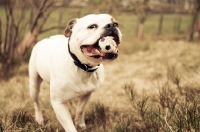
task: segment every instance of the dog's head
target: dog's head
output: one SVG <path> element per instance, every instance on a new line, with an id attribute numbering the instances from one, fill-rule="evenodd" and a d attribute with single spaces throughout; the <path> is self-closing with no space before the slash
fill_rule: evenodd
<path id="1" fill-rule="evenodd" d="M 98 64 L 104 61 L 117 59 L 118 53 L 118 46 L 121 42 L 122 36 L 122 34 L 118 28 L 118 24 L 116 20 L 111 16 L 107 14 L 102 14 L 96 15 L 92 14 L 86 16 L 79 19 L 74 19 L 70 21 L 66 29 L 65 30 L 65 36 L 70 38 L 70 48 L 71 50 L 77 57 L 82 63 L 92 65 Z M 108 36 L 113 39 L 112 43 L 110 43 L 112 46 L 114 41 L 116 46 L 115 45 L 116 50 L 104 49 L 102 49 L 102 45 L 100 48 L 99 42 L 103 42 L 101 38 L 108 37 Z M 110 44 L 108 42 L 107 45 L 109 45 Z"/>

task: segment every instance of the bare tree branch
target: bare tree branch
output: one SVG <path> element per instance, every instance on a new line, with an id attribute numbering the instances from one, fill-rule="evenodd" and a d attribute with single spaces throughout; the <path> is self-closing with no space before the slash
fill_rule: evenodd
<path id="1" fill-rule="evenodd" d="M 13 13 L 14 5 L 16 4 L 16 0 L 15 3 L 10 3 L 15 1 L 8 0 L 8 13 L 11 20 L 11 23 L 9 25 L 9 34 L 8 39 L 9 39 L 9 43 L 6 43 L 7 52 L 8 58 L 9 58 L 7 62 L 10 63 L 11 60 L 12 62 L 13 57 L 12 53 L 13 54 L 14 47 L 13 46 L 15 42 L 15 36 L 18 31 L 15 29 L 17 28 L 15 24 L 15 19 Z M 11 36 L 12 39 L 10 39 Z"/>
<path id="2" fill-rule="evenodd" d="M 46 3 L 49 1 L 47 0 L 43 0 L 38 12 L 39 13 L 35 16 L 37 17 L 35 18 L 33 23 L 31 27 L 31 31 L 32 33 L 35 28 L 35 26 L 36 28 L 39 20 L 39 18 L 41 18 L 44 12 L 43 13 L 43 8 L 44 10 Z"/>
<path id="3" fill-rule="evenodd" d="M 50 6 L 51 8 L 54 4 L 54 2 L 53 1 L 49 1 L 51 2 L 47 3 L 43 10 L 43 12 L 45 12 L 50 9 Z"/>
<path id="4" fill-rule="evenodd" d="M 50 17 L 50 14 L 59 7 L 55 6 L 55 2 L 60 2 L 58 3 L 62 5 L 60 1 L 52 0 L 31 0 L 27 2 L 28 1 L 18 0 L 2 0 L 5 4 L 4 9 L 5 9 L 5 29 L 4 27 L 2 31 L 2 24 L 3 23 L 0 18 L 0 64 L 1 62 L 0 70 L 6 71 L 4 72 L 0 72 L 0 77 L 4 77 L 8 75 L 10 70 L 12 70 L 12 65 L 14 64 L 14 60 L 21 60 L 25 59 L 25 56 L 27 56 L 27 51 L 36 43 L 37 39 L 37 35 L 43 33 L 47 32 L 51 30 L 59 29 L 63 29 L 65 28 L 64 26 L 56 25 L 50 27 L 44 28 L 47 21 Z M 4 35 L 2 37 L 2 32 L 3 32 Z M 72 0 L 65 0 L 68 1 L 67 2 Z M 32 7 L 30 10 L 28 8 Z M 64 0 L 62 2 L 66 1 Z"/>
<path id="5" fill-rule="evenodd" d="M 37 5 L 37 0 L 31 0 L 33 1 L 29 1 L 31 5 L 33 5 L 37 10 L 39 7 L 38 3 Z"/>
<path id="6" fill-rule="evenodd" d="M 31 30 L 33 23 L 34 10 L 31 10 L 29 18 L 30 27 L 29 27 Z"/>
<path id="7" fill-rule="evenodd" d="M 189 41 L 193 41 L 194 37 L 194 35 L 195 29 L 194 31 L 197 22 L 200 9 L 200 0 L 196 0 L 195 2 L 195 6 L 194 11 L 192 15 L 193 15 L 192 18 L 192 22 L 191 22 L 189 34 L 187 40 Z"/>
<path id="8" fill-rule="evenodd" d="M 2 39 L 2 21 L 0 17 L 0 53 L 1 55 L 1 51 Z"/>
<path id="9" fill-rule="evenodd" d="M 9 27 L 10 20 L 8 10 L 8 1 L 4 0 L 5 2 L 5 6 L 6 20 L 6 27 L 5 34 L 5 38 L 4 42 L 5 40 L 3 47 L 3 51 L 6 52 L 6 46 L 8 42 L 6 41 L 8 41 Z"/>
<path id="10" fill-rule="evenodd" d="M 25 28 L 22 28 L 20 31 L 22 33 L 19 33 L 19 28 L 22 26 L 23 23 L 23 27 L 26 27 L 27 24 L 25 25 L 23 20 L 25 19 L 25 14 L 26 10 L 25 12 L 27 6 L 25 5 L 28 5 L 24 2 L 25 3 L 20 3 L 24 5 L 20 8 L 22 8 L 20 12 L 18 22 L 17 20 L 15 28 L 16 32 L 14 38 L 15 43 L 14 46 L 14 47 L 18 46 L 16 45 L 20 43 L 19 42 L 22 38 L 24 36 L 22 32 L 25 32 Z"/>
<path id="11" fill-rule="evenodd" d="M 2 47 L 3 49 L 2 36 L 2 22 L 0 17 L 0 62 L 3 56 L 3 54 Z"/>
<path id="12" fill-rule="evenodd" d="M 40 27 L 38 28 L 38 32 L 41 33 L 41 29 L 42 30 L 44 25 L 48 19 L 51 13 L 52 12 L 47 12 L 45 16 L 43 18 L 42 22 L 40 23 Z"/>

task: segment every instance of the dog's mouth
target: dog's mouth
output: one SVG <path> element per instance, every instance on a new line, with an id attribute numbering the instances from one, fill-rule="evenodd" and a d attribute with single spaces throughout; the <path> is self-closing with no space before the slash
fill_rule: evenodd
<path id="1" fill-rule="evenodd" d="M 112 36 L 101 36 L 94 44 L 90 45 L 81 45 L 81 47 L 80 47 L 82 52 L 86 55 L 93 58 L 98 59 L 102 59 L 113 60 L 117 58 L 118 56 L 118 50 L 116 50 L 112 52 L 107 53 L 103 52 L 99 45 L 99 40 L 100 40 L 104 37 L 112 37 L 116 44 L 116 48 L 118 49 L 118 45 L 120 44 L 119 37 L 116 35 Z"/>

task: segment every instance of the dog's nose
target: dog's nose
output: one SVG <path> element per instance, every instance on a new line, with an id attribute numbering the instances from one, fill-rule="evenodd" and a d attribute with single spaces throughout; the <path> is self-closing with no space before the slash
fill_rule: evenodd
<path id="1" fill-rule="evenodd" d="M 116 23 L 110 23 L 106 25 L 105 28 L 108 29 L 112 29 L 117 27 L 119 25 Z"/>
<path id="2" fill-rule="evenodd" d="M 111 48 L 111 46 L 110 45 L 106 45 L 105 49 L 108 50 L 112 49 Z"/>

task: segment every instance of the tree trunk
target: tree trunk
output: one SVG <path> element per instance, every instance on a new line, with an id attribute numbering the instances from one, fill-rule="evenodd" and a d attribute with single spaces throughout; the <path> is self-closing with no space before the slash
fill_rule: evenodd
<path id="1" fill-rule="evenodd" d="M 44 30 L 44 26 L 47 20 L 52 12 L 60 6 L 53 6 L 57 3 L 53 0 L 41 0 L 37 2 L 34 0 L 27 1 L 21 0 L 3 0 L 5 3 L 4 7 L 5 13 L 5 30 L 3 34 L 2 32 L 2 28 L 1 28 L 3 25 L 0 18 L 0 79 L 3 78 L 8 78 L 10 72 L 11 74 L 14 68 L 15 70 L 14 66 L 16 66 L 17 61 L 19 65 L 22 60 L 26 60 L 28 56 L 27 56 L 29 52 L 35 43 L 36 43 L 38 35 L 51 30 L 58 29 L 63 29 L 63 26 L 59 25 L 47 27 Z M 30 13 L 30 19 L 26 16 L 29 15 L 29 8 L 31 8 Z M 69 4 L 71 0 L 67 0 Z M 28 31 L 28 34 L 23 34 Z M 3 35 L 4 33 L 3 38 L 2 37 L 2 33 Z M 20 10 L 18 10 L 19 8 L 20 6 Z M 28 30 L 28 26 L 30 26 L 29 28 Z"/>
<path id="2" fill-rule="evenodd" d="M 158 25 L 157 35 L 161 35 L 163 22 L 163 13 L 161 11 L 160 16 L 160 17 Z"/>
<path id="3" fill-rule="evenodd" d="M 173 32 L 176 33 L 177 29 L 176 31 L 177 27 L 177 22 L 178 22 L 177 18 L 177 14 L 176 14 L 174 19 Z"/>
<path id="4" fill-rule="evenodd" d="M 14 53 L 14 59 L 21 59 L 23 56 L 25 52 L 26 54 L 27 49 L 28 49 L 32 48 L 35 43 L 36 43 L 38 31 L 37 32 L 37 27 L 35 27 L 35 28 L 32 32 L 31 34 L 31 32 L 27 33 L 27 34 L 23 39 L 20 44 L 19 43 Z"/>
<path id="5" fill-rule="evenodd" d="M 188 41 L 193 41 L 194 38 L 195 26 L 198 19 L 198 14 L 199 10 L 198 8 L 196 12 L 194 12 L 192 20 L 190 30 L 189 28 L 190 31 L 189 32 Z"/>
<path id="6" fill-rule="evenodd" d="M 177 33 L 181 33 L 180 32 L 181 27 L 182 17 L 180 13 L 178 17 L 177 28 Z"/>
<path id="7" fill-rule="evenodd" d="M 187 41 L 188 40 L 189 41 L 193 41 L 194 37 L 195 27 L 197 23 L 199 11 L 200 11 L 200 0 L 196 0 L 196 9 L 194 13 L 193 14 L 191 25 L 188 37 Z"/>
<path id="8" fill-rule="evenodd" d="M 145 16 L 141 16 L 140 20 L 139 18 L 138 32 L 138 37 L 141 41 L 143 39 L 144 33 L 144 25 L 146 16 L 145 18 Z"/>
<path id="9" fill-rule="evenodd" d="M 173 30 L 174 33 L 180 33 L 181 21 L 181 14 L 179 13 L 177 13 L 175 17 L 174 25 Z"/>
<path id="10" fill-rule="evenodd" d="M 198 36 L 198 40 L 200 40 L 200 21 L 198 21 L 197 24 L 197 28 Z"/>
<path id="11" fill-rule="evenodd" d="M 139 23 L 138 32 L 138 37 L 141 41 L 143 39 L 144 29 L 144 23 Z"/>

